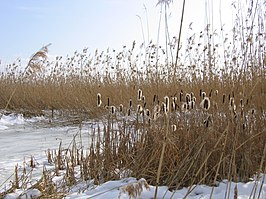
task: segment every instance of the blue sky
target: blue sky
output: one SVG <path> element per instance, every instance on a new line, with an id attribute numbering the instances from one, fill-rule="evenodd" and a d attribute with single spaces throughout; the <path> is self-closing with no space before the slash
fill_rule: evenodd
<path id="1" fill-rule="evenodd" d="M 83 48 L 88 47 L 92 52 L 97 48 L 104 51 L 107 47 L 118 49 L 125 45 L 131 45 L 135 39 L 139 45 L 143 40 L 141 29 L 140 20 L 136 15 L 141 16 L 146 40 L 149 32 L 149 38 L 156 42 L 157 37 L 160 6 L 156 6 L 158 0 L 56 0 L 0 0 L 0 24 L 1 28 L 0 47 L 0 59 L 3 65 L 18 57 L 26 59 L 43 46 L 49 43 L 53 43 L 49 50 L 51 54 L 64 56 L 68 54 L 72 55 L 75 50 L 82 51 Z M 206 2 L 210 6 L 213 2 L 213 12 L 216 24 L 219 28 L 219 14 L 220 2 L 222 2 L 222 12 L 223 22 L 230 25 L 232 16 L 232 12 L 230 9 L 231 0 L 186 0 L 185 20 L 183 34 L 185 38 L 190 22 L 193 22 L 194 30 L 203 30 L 206 23 Z M 178 32 L 181 13 L 182 0 L 174 0 L 169 9 L 169 23 L 171 36 L 176 36 Z M 147 30 L 146 21 L 148 18 L 149 27 L 149 31 Z M 144 6 L 147 8 L 147 19 Z"/>

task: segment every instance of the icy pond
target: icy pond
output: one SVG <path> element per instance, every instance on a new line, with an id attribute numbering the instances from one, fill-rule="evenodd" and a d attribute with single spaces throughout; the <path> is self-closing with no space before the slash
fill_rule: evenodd
<path id="1" fill-rule="evenodd" d="M 94 125 L 96 123 L 89 123 L 83 124 L 82 129 L 78 125 L 72 126 L 65 126 L 57 127 L 50 125 L 47 118 L 41 117 L 34 117 L 30 119 L 25 119 L 22 115 L 12 114 L 7 115 L 2 115 L 0 118 L 0 185 L 9 178 L 13 180 L 12 175 L 14 172 L 15 165 L 19 163 L 20 165 L 24 160 L 29 161 L 32 155 L 38 162 L 38 158 L 41 162 L 46 156 L 47 149 L 57 149 L 62 141 L 62 145 L 65 149 L 70 144 L 74 136 L 81 137 L 83 146 L 88 146 L 89 141 L 89 134 L 90 130 Z"/>

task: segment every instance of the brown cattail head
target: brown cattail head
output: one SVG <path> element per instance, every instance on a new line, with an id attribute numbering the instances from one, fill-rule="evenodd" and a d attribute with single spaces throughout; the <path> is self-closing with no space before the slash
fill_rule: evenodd
<path id="1" fill-rule="evenodd" d="M 201 93 L 202 98 L 203 100 L 206 96 L 206 93 L 204 92 Z"/>
<path id="2" fill-rule="evenodd" d="M 119 107 L 119 112 L 123 112 L 123 104 L 120 104 Z"/>
<path id="3" fill-rule="evenodd" d="M 143 94 L 142 99 L 143 103 L 145 103 L 145 96 Z"/>
<path id="4" fill-rule="evenodd" d="M 173 100 L 171 105 L 172 111 L 176 111 L 177 107 L 175 102 Z"/>
<path id="5" fill-rule="evenodd" d="M 223 103 L 225 103 L 225 94 L 223 94 Z"/>
<path id="6" fill-rule="evenodd" d="M 99 92 L 97 95 L 97 106 L 100 107 L 102 103 L 101 96 L 101 94 Z"/>
<path id="7" fill-rule="evenodd" d="M 153 99 L 153 103 L 154 105 L 158 103 L 158 95 L 154 95 Z"/>
<path id="8" fill-rule="evenodd" d="M 207 97 L 203 97 L 205 98 L 201 101 L 200 106 L 202 109 L 206 111 L 209 110 L 210 106 L 210 99 Z"/>
<path id="9" fill-rule="evenodd" d="M 179 93 L 180 102 L 182 102 L 183 95 L 183 91 L 181 89 L 180 95 Z"/>
<path id="10" fill-rule="evenodd" d="M 129 107 L 132 108 L 132 99 L 130 99 L 129 102 Z"/>
<path id="11" fill-rule="evenodd" d="M 148 116 L 149 118 L 150 114 L 150 110 L 148 109 L 145 110 L 146 116 Z"/>
<path id="12" fill-rule="evenodd" d="M 162 110 L 161 109 L 160 105 L 156 104 L 154 107 L 154 113 L 158 113 Z"/>
<path id="13" fill-rule="evenodd" d="M 191 98 L 192 100 L 194 96 L 195 96 L 193 92 L 190 93 Z"/>
<path id="14" fill-rule="evenodd" d="M 188 92 L 186 95 L 186 103 L 188 104 L 191 100 L 191 96 Z"/>
<path id="15" fill-rule="evenodd" d="M 115 106 L 111 106 L 111 114 L 114 115 L 116 111 L 116 107 Z"/>
<path id="16" fill-rule="evenodd" d="M 169 97 L 167 96 L 164 97 L 165 105 L 165 111 L 164 109 L 165 113 L 166 115 L 169 111 L 170 104 Z"/>
<path id="17" fill-rule="evenodd" d="M 193 109 L 195 108 L 195 101 L 193 99 L 190 103 L 190 108 Z"/>
<path id="18" fill-rule="evenodd" d="M 109 108 L 110 104 L 110 100 L 108 96 L 107 101 L 107 105 Z"/>
<path id="19" fill-rule="evenodd" d="M 131 111 L 130 107 L 127 111 L 127 116 L 130 116 L 131 115 Z"/>
<path id="20" fill-rule="evenodd" d="M 244 107 L 244 103 L 242 97 L 240 100 L 240 108 L 243 109 Z"/>
<path id="21" fill-rule="evenodd" d="M 143 108 L 139 103 L 137 106 L 137 113 L 139 114 L 143 113 Z"/>
<path id="22" fill-rule="evenodd" d="M 181 107 L 181 111 L 184 112 L 188 111 L 187 110 L 187 103 L 182 103 Z"/>
<path id="23" fill-rule="evenodd" d="M 236 109 L 236 107 L 235 102 L 233 97 L 231 97 L 229 101 L 229 110 L 231 111 L 235 111 Z"/>
<path id="24" fill-rule="evenodd" d="M 177 103 L 177 99 L 178 101 L 177 97 L 172 97 L 172 101 L 175 103 Z"/>
<path id="25" fill-rule="evenodd" d="M 174 124 L 170 127 L 172 127 L 172 130 L 173 132 L 177 130 L 177 126 Z"/>
<path id="26" fill-rule="evenodd" d="M 209 93 L 209 97 L 213 96 L 212 95 L 212 88 Z"/>
<path id="27" fill-rule="evenodd" d="M 141 89 L 138 89 L 138 96 L 137 97 L 138 101 L 141 101 L 142 99 L 143 94 Z"/>

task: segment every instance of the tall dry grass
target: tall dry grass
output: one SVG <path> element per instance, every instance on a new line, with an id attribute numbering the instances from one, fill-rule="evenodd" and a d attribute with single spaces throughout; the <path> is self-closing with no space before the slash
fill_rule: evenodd
<path id="1" fill-rule="evenodd" d="M 265 44 L 266 38 L 264 29 L 265 17 L 262 13 L 263 7 L 253 5 L 245 17 L 253 19 L 243 24 L 244 19 L 237 18 L 232 36 L 226 36 L 212 32 L 209 25 L 198 34 L 194 33 L 186 41 L 187 45 L 178 58 L 178 66 L 171 62 L 164 48 L 153 43 L 143 49 L 143 45 L 138 49 L 135 42 L 129 47 L 124 47 L 122 51 L 108 50 L 91 54 L 85 49 L 80 53 L 76 51 L 72 57 L 57 57 L 55 61 L 44 60 L 38 63 L 40 71 L 25 73 L 19 70 L 20 61 L 8 66 L 7 71 L 0 76 L 0 106 L 3 110 L 8 103 L 7 110 L 32 114 L 44 114 L 43 110 L 60 110 L 64 116 L 73 115 L 80 117 L 80 121 L 92 118 L 101 118 L 103 125 L 93 129 L 91 136 L 91 146 L 87 149 L 69 148 L 64 154 L 61 149 L 49 155 L 49 161 L 53 163 L 57 171 L 66 167 L 66 183 L 70 185 L 77 183 L 74 172 L 78 165 L 82 180 L 94 179 L 96 184 L 129 176 L 146 179 L 149 184 L 166 185 L 173 189 L 194 184 L 203 183 L 214 185 L 222 179 L 237 181 L 248 181 L 252 175 L 265 172 L 266 126 L 265 128 L 266 88 L 265 70 L 266 60 Z M 165 48 L 176 50 L 176 43 Z"/>

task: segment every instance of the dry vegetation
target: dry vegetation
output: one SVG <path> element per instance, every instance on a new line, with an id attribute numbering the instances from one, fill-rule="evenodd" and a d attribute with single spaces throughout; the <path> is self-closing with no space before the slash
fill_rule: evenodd
<path id="1" fill-rule="evenodd" d="M 177 67 L 170 55 L 176 51 L 176 43 L 163 47 L 150 43 L 137 48 L 135 43 L 130 47 L 124 47 L 122 51 L 108 50 L 101 52 L 96 50 L 94 55 L 88 53 L 85 48 L 81 53 L 76 52 L 72 57 L 57 57 L 55 61 L 49 62 L 44 54 L 37 54 L 25 71 L 19 71 L 20 65 L 19 60 L 9 67 L 0 79 L 0 107 L 3 109 L 33 114 L 43 114 L 42 110 L 60 110 L 63 115 L 72 114 L 79 116 L 84 120 L 91 118 L 101 118 L 104 125 L 95 129 L 91 136 L 91 145 L 89 149 L 76 148 L 74 143 L 72 148 L 49 153 L 48 159 L 56 168 L 54 175 L 59 175 L 61 169 L 66 170 L 65 182 L 69 185 L 77 183 L 74 168 L 79 168 L 81 179 L 86 180 L 94 179 L 97 184 L 127 176 L 145 178 L 149 184 L 167 185 L 172 189 L 199 183 L 215 185 L 216 181 L 227 179 L 235 181 L 247 181 L 253 174 L 266 173 L 266 135 L 265 116 L 266 100 L 266 82 L 265 75 L 266 55 L 265 15 L 257 9 L 257 15 L 253 14 L 256 8 L 252 7 L 246 16 L 254 19 L 243 24 L 244 19 L 237 19 L 231 36 L 222 36 L 226 33 L 211 32 L 209 24 L 200 34 L 193 33 L 186 41 L 187 45 L 179 57 Z M 48 172 L 44 170 L 43 178 L 35 186 L 39 187 L 50 183 Z M 51 184 L 54 194 L 59 193 L 55 185 Z"/>

